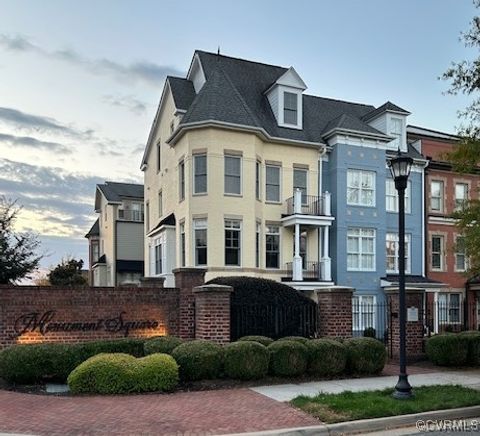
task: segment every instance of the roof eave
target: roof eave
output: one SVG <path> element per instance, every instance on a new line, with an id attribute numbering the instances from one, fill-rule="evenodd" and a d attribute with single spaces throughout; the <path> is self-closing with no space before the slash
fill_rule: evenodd
<path id="1" fill-rule="evenodd" d="M 372 139 L 379 140 L 386 142 L 391 142 L 394 138 L 390 136 L 382 134 L 378 134 L 347 129 L 339 128 L 334 128 L 322 135 L 324 138 L 328 138 L 337 134 L 342 134 L 350 136 L 365 137 Z"/>

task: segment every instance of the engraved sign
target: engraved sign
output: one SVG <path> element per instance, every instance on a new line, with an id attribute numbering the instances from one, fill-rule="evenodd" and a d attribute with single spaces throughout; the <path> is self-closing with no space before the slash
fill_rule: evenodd
<path id="1" fill-rule="evenodd" d="M 416 307 L 409 307 L 407 310 L 407 322 L 418 322 L 419 318 L 418 308 Z"/>

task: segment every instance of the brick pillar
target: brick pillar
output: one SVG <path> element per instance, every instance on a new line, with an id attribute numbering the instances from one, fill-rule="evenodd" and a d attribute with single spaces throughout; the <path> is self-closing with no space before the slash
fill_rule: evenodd
<path id="1" fill-rule="evenodd" d="M 179 336 L 184 339 L 195 339 L 195 298 L 193 292 L 193 288 L 204 284 L 205 269 L 195 268 L 179 268 L 173 270 L 175 278 L 175 286 L 180 290 L 180 321 Z"/>
<path id="2" fill-rule="evenodd" d="M 318 332 L 321 337 L 325 336 L 340 337 L 352 337 L 352 296 L 354 289 L 349 287 L 333 287 L 325 289 L 316 289 L 312 297 L 318 303 L 319 317 L 319 327 Z"/>
<path id="3" fill-rule="evenodd" d="M 196 287 L 193 291 L 195 298 L 195 338 L 207 340 L 221 344 L 230 342 L 230 301 L 233 288 L 229 286 L 212 284 Z"/>
<path id="4" fill-rule="evenodd" d="M 424 325 L 423 320 L 423 305 L 425 290 L 417 288 L 406 289 L 406 308 L 407 312 L 406 333 L 406 347 L 407 361 L 413 361 L 417 360 L 423 356 Z M 389 332 L 389 338 L 391 342 L 392 358 L 399 358 L 400 349 L 399 330 L 399 288 L 386 291 L 388 298 L 391 319 L 390 323 L 391 327 L 391 332 Z M 411 317 L 418 313 L 418 319 L 409 321 L 408 318 L 409 308 Z"/>

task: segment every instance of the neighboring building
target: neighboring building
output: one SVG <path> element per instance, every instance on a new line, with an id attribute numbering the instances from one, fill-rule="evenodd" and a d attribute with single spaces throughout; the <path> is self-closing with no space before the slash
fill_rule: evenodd
<path id="1" fill-rule="evenodd" d="M 393 286 L 398 267 L 395 255 L 398 249 L 396 192 L 385 161 L 398 150 L 415 158 L 407 195 L 407 214 L 408 272 L 419 281 L 423 276 L 423 174 L 426 161 L 415 147 L 407 145 L 406 124 L 408 112 L 389 102 L 379 107 L 313 96 L 305 93 L 307 86 L 293 67 L 285 68 L 199 51 L 195 51 L 186 79 L 168 76 L 142 161 L 145 184 L 146 242 L 145 246 L 146 276 L 166 276 L 167 285 L 173 285 L 172 269 L 181 266 L 207 268 L 207 279 L 221 275 L 252 275 L 287 281 L 296 288 L 304 290 L 341 285 L 355 287 L 354 324 L 358 331 L 370 326 L 377 327 L 376 304 L 384 301 L 383 287 Z"/>
<path id="2" fill-rule="evenodd" d="M 430 329 L 435 333 L 442 330 L 442 326 L 448 325 L 452 328 L 462 328 L 466 314 L 465 308 L 468 262 L 462 238 L 455 225 L 455 221 L 452 217 L 453 212 L 462 208 L 466 201 L 470 199 L 478 199 L 478 189 L 480 185 L 480 174 L 462 174 L 454 172 L 451 165 L 445 159 L 445 154 L 453 150 L 458 140 L 457 136 L 416 126 L 408 126 L 407 131 L 409 140 L 414 141 L 421 147 L 422 153 L 429 161 L 425 181 L 425 188 L 426 206 L 425 210 L 426 222 L 426 260 L 427 276 L 437 282 L 427 293 L 426 312 Z M 468 306 L 475 304 L 476 296 L 472 293 Z M 469 322 L 473 322 L 472 316 L 479 309 L 475 307 L 472 312 Z M 478 324 L 473 327 L 478 328 Z"/>
<path id="3" fill-rule="evenodd" d="M 89 278 L 91 286 L 115 286 L 127 283 L 138 283 L 143 274 L 144 268 L 144 214 L 143 185 L 124 183 L 107 182 L 97 185 L 95 196 L 95 210 L 98 214 L 98 218 L 85 237 L 89 240 Z"/>

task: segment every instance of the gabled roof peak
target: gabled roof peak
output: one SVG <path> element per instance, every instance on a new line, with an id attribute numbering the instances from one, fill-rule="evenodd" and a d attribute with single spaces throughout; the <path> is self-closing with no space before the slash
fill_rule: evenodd
<path id="1" fill-rule="evenodd" d="M 303 91 L 308 88 L 307 86 L 300 76 L 293 67 L 291 67 L 277 79 L 275 83 L 277 85 L 282 85 L 299 89 Z"/>
<path id="2" fill-rule="evenodd" d="M 385 112 L 392 112 L 406 115 L 410 115 L 410 112 L 400 107 L 389 101 L 387 101 L 387 102 L 370 112 L 363 116 L 363 120 L 366 121 L 371 120 L 384 113 Z"/>

